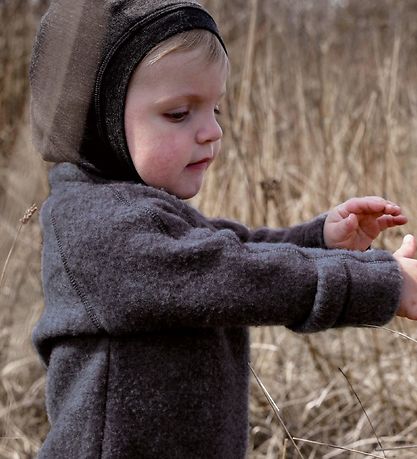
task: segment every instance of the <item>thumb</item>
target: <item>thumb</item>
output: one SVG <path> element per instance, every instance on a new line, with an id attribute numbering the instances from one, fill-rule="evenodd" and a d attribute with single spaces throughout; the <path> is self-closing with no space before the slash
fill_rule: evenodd
<path id="1" fill-rule="evenodd" d="M 354 214 L 349 214 L 347 217 L 340 221 L 340 223 L 338 226 L 338 236 L 342 239 L 349 237 L 352 233 L 356 231 L 359 225 L 357 216 Z"/>
<path id="2" fill-rule="evenodd" d="M 414 258 L 416 254 L 417 248 L 417 244 L 416 240 L 414 236 L 410 234 L 407 234 L 403 239 L 401 247 L 393 254 L 397 256 L 408 258 Z"/>

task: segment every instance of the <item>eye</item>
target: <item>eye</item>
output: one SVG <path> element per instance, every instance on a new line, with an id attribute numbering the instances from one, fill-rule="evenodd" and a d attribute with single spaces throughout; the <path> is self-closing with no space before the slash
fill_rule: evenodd
<path id="1" fill-rule="evenodd" d="M 168 113 L 164 114 L 165 117 L 174 122 L 178 122 L 182 121 L 188 116 L 189 112 L 190 111 L 180 111 L 182 112 L 178 112 Z"/>

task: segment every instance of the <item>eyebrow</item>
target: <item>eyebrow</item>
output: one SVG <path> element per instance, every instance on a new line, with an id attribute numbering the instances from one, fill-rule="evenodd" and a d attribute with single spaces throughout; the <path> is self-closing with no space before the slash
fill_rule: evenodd
<path id="1" fill-rule="evenodd" d="M 186 93 L 174 96 L 162 97 L 161 98 L 156 100 L 154 104 L 160 105 L 164 105 L 182 101 L 184 100 L 188 100 L 196 102 L 199 102 L 205 98 L 200 95 L 191 93 Z M 224 91 L 220 94 L 218 99 L 220 99 L 224 97 L 226 93 L 226 91 Z"/>

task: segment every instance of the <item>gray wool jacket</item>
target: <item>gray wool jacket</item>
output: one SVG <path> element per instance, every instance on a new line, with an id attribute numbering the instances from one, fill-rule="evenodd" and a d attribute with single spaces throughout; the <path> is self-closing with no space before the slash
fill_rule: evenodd
<path id="1" fill-rule="evenodd" d="M 33 333 L 34 344 L 47 368 L 46 404 L 51 429 L 40 452 L 39 459 L 242 459 L 246 454 L 248 427 L 248 326 L 280 324 L 299 332 L 312 332 L 340 326 L 386 323 L 393 316 L 398 304 L 402 280 L 398 264 L 388 252 L 371 250 L 364 253 L 325 249 L 323 239 L 323 215 L 308 223 L 288 229 L 249 229 L 238 223 L 222 219 L 210 220 L 178 198 L 143 184 L 129 157 L 123 128 L 124 98 L 129 78 L 139 61 L 154 45 L 179 32 L 203 27 L 221 39 L 213 19 L 193 0 L 51 0 L 35 41 L 30 73 L 32 93 L 31 108 L 34 145 L 46 160 L 57 163 L 50 172 L 51 193 L 40 211 L 43 234 L 42 275 L 46 308 Z"/>
<path id="2" fill-rule="evenodd" d="M 42 207 L 41 220 L 44 237 L 42 267 L 46 309 L 34 331 L 34 342 L 48 368 L 47 389 L 47 407 L 51 429 L 38 458 L 130 459 L 137 458 L 241 459 L 245 457 L 248 429 L 248 325 L 284 325 L 295 331 L 313 332 L 339 326 L 386 323 L 392 316 L 398 304 L 401 282 L 399 267 L 390 254 L 379 250 L 363 252 L 323 249 L 323 217 L 289 229 L 249 229 L 235 221 L 208 219 L 181 200 L 163 191 L 132 182 L 99 180 L 72 164 L 64 163 L 53 168 L 50 174 L 51 194 Z"/>

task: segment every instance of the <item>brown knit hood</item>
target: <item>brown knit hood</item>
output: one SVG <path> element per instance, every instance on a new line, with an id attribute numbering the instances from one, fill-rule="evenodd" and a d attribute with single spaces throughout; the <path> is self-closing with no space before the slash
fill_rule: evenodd
<path id="1" fill-rule="evenodd" d="M 140 180 L 131 161 L 124 132 L 124 107 L 129 79 L 138 64 L 154 46 L 176 34 L 197 28 L 210 30 L 222 41 L 213 18 L 195 1 L 163 0 L 52 0 L 49 8 L 42 20 L 34 45 L 30 73 L 32 95 L 31 104 L 31 113 L 33 140 L 35 147 L 46 161 L 57 162 L 71 162 L 102 177 L 115 179 Z"/>

